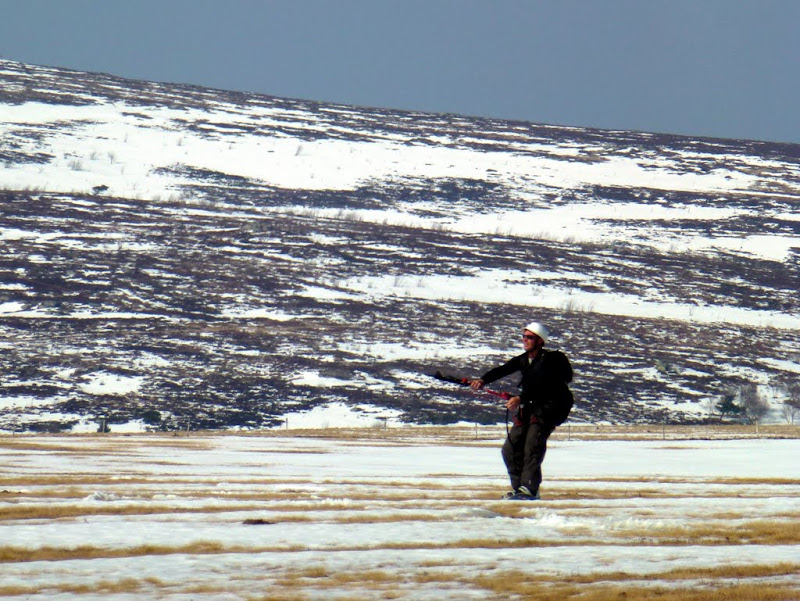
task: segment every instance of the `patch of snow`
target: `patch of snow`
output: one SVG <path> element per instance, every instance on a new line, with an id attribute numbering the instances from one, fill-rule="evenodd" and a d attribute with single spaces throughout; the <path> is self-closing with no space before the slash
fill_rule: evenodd
<path id="1" fill-rule="evenodd" d="M 771 358 L 760 358 L 759 362 L 783 371 L 789 371 L 800 374 L 800 363 L 789 360 L 783 360 Z"/>
<path id="2" fill-rule="evenodd" d="M 145 378 L 140 376 L 125 376 L 103 372 L 99 372 L 89 376 L 89 382 L 79 386 L 80 389 L 88 394 L 99 395 L 123 395 L 137 392 L 143 384 Z"/>
<path id="3" fill-rule="evenodd" d="M 244 308 L 235 307 L 231 308 L 227 308 L 221 311 L 221 316 L 232 319 L 267 319 L 282 322 L 305 318 L 302 315 L 290 314 L 283 311 L 263 308 Z"/>
<path id="4" fill-rule="evenodd" d="M 9 302 L 0 303 L 0 314 L 11 313 L 19 313 L 23 311 L 25 307 L 23 303 L 16 301 Z"/>
<path id="5" fill-rule="evenodd" d="M 640 296 L 615 293 L 590 292 L 537 285 L 508 283 L 514 280 L 524 281 L 529 276 L 522 272 L 511 272 L 504 270 L 487 270 L 471 276 L 452 276 L 436 275 L 401 278 L 394 276 L 376 276 L 358 277 L 343 281 L 339 285 L 372 298 L 387 297 L 403 297 L 442 301 L 451 300 L 509 304 L 529 307 L 533 306 L 560 309 L 570 306 L 603 314 L 651 318 L 663 318 L 704 323 L 723 323 L 800 330 L 800 317 L 776 311 L 756 310 L 725 306 L 705 306 L 676 302 L 658 302 L 642 300 Z M 498 295 L 499 288 L 504 292 Z"/>
<path id="6" fill-rule="evenodd" d="M 402 415 L 401 411 L 376 406 L 362 405 L 354 407 L 338 402 L 320 405 L 308 411 L 290 412 L 284 414 L 285 423 L 281 428 L 296 429 L 300 428 L 305 429 L 349 428 L 353 427 L 364 428 L 394 425 L 398 423 L 397 418 Z"/>

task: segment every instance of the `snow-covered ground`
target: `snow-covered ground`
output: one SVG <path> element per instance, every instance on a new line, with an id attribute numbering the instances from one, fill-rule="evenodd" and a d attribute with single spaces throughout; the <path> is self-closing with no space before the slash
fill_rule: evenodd
<path id="1" fill-rule="evenodd" d="M 260 131 L 268 127 L 279 109 L 262 107 L 234 108 L 221 103 L 218 110 L 148 109 L 146 119 L 132 106 L 120 103 L 82 106 L 29 102 L 4 106 L 0 129 L 19 138 L 18 146 L 31 153 L 43 152 L 56 157 L 46 165 L 36 163 L 8 164 L 0 172 L 0 188 L 89 193 L 97 184 L 107 185 L 111 195 L 157 201 L 180 197 L 180 186 L 192 183 L 190 177 L 177 175 L 169 169 L 182 166 L 242 178 L 283 189 L 351 191 L 375 181 L 482 179 L 507 188 L 511 193 L 530 202 L 529 208 L 474 215 L 455 214 L 436 218 L 415 216 L 425 209 L 450 210 L 434 204 L 426 207 L 416 200 L 391 209 L 349 211 L 352 216 L 369 222 L 388 223 L 422 228 L 441 227 L 467 233 L 539 236 L 588 242 L 634 241 L 673 251 L 735 251 L 783 262 L 798 245 L 797 235 L 782 235 L 774 232 L 733 238 L 654 227 L 649 222 L 726 221 L 766 215 L 764 207 L 732 206 L 661 206 L 588 197 L 565 205 L 543 206 L 540 198 L 554 191 L 565 195 L 587 186 L 643 187 L 702 195 L 757 196 L 765 178 L 755 174 L 793 167 L 755 157 L 730 157 L 737 167 L 715 169 L 703 174 L 679 172 L 680 165 L 702 156 L 687 150 L 668 160 L 642 156 L 608 156 L 588 163 L 575 154 L 566 161 L 560 145 L 542 146 L 542 156 L 523 154 L 524 145 L 483 152 L 441 145 L 409 135 L 396 135 L 391 140 L 376 136 L 372 141 L 335 139 L 301 140 L 292 137 L 244 136 L 236 126 L 257 123 Z M 179 125 L 203 119 L 234 129 L 188 131 Z M 768 210 L 775 219 L 796 220 L 794 212 Z M 581 147 L 584 154 L 601 154 L 607 149 L 600 144 Z M 23 132 L 36 129 L 48 131 L 47 137 L 22 138 Z M 307 114 L 297 113 L 302 129 L 313 129 Z M 790 185 L 785 198 L 796 202 L 798 188 Z M 8 231 L 0 237 L 36 234 Z M 339 134 L 359 135 L 358 129 L 347 129 Z"/>
<path id="2" fill-rule="evenodd" d="M 110 98 L 108 87 L 102 93 L 3 105 L 0 128 L 13 142 L 9 147 L 28 156 L 48 157 L 48 161 L 8 162 L 0 172 L 0 188 L 81 193 L 103 184 L 111 196 L 157 201 L 182 197 L 182 188 L 194 181 L 182 168 L 240 179 L 285 190 L 351 191 L 378 182 L 484 181 L 491 186 L 501 186 L 511 198 L 523 201 L 523 208 L 464 213 L 452 205 L 415 199 L 374 210 L 347 210 L 351 215 L 372 223 L 392 223 L 415 227 L 446 227 L 459 232 L 545 237 L 588 242 L 637 242 L 668 251 L 730 251 L 784 262 L 799 243 L 795 233 L 753 232 L 733 237 L 727 234 L 659 227 L 659 223 L 679 224 L 683 221 L 731 222 L 755 216 L 796 222 L 798 214 L 788 209 L 800 194 L 800 168 L 793 162 L 751 154 L 727 153 L 710 141 L 681 148 L 648 148 L 653 136 L 641 134 L 627 147 L 608 132 L 607 139 L 580 141 L 556 138 L 572 128 L 551 128 L 554 139 L 539 138 L 525 127 L 516 132 L 510 122 L 501 133 L 477 130 L 468 121 L 460 125 L 455 117 L 395 113 L 378 116 L 361 114 L 356 107 L 288 105 L 256 96 L 234 104 L 215 91 L 195 92 L 203 101 L 193 106 L 142 105 L 142 98 Z M 585 191 L 593 187 L 685 193 L 693 201 L 676 203 L 663 198 L 653 203 L 604 198 Z M 54 79 L 52 92 L 68 90 L 67 72 L 0 61 L 0 78 L 16 79 L 22 72 L 37 72 L 40 82 Z M 759 198 L 787 201 L 777 207 L 732 201 Z M 429 130 L 397 127 L 411 116 L 428 124 Z M 126 84 L 121 80 L 111 83 L 112 94 L 123 92 Z M 25 234 L 0 231 L 0 238 Z M 704 206 L 695 200 L 706 197 L 714 199 Z M 290 205 L 269 210 L 294 210 Z"/>
<path id="3" fill-rule="evenodd" d="M 664 591 L 691 591 L 701 599 L 749 598 L 748 591 L 769 590 L 774 600 L 800 597 L 800 475 L 798 439 L 691 439 L 671 430 L 649 435 L 641 429 L 642 440 L 598 439 L 594 430 L 573 428 L 556 432 L 549 447 L 541 502 L 519 503 L 497 500 L 507 487 L 499 451 L 505 432 L 499 428 L 466 429 L 391 428 L 254 435 L 0 437 L 0 594 L 5 598 L 63 601 L 81 599 L 399 599 L 428 600 L 451 599 L 570 598 L 580 592 L 593 592 L 597 597 L 639 599 Z"/>

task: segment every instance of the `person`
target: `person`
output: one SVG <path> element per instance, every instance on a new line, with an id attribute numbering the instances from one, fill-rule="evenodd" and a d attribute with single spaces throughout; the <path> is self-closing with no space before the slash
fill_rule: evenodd
<path id="1" fill-rule="evenodd" d="M 522 342 L 524 352 L 502 365 L 489 370 L 479 378 L 470 381 L 470 386 L 475 390 L 480 390 L 484 385 L 521 371 L 520 394 L 509 399 L 505 405 L 508 410 L 514 412 L 513 425 L 502 448 L 502 454 L 513 489 L 505 498 L 517 500 L 539 500 L 539 489 L 542 479 L 541 467 L 546 451 L 547 440 L 556 426 L 563 422 L 572 404 L 572 396 L 568 386 L 573 376 L 571 364 L 563 352 L 543 349 L 550 337 L 547 327 L 537 322 L 532 322 L 523 327 Z"/>

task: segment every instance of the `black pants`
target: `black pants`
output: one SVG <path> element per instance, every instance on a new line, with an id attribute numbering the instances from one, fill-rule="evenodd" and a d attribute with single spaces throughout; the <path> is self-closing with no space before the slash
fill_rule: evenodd
<path id="1" fill-rule="evenodd" d="M 512 489 L 516 490 L 521 486 L 526 486 L 533 495 L 537 495 L 542 479 L 541 465 L 545 457 L 547 440 L 552 431 L 550 427 L 526 416 L 523 420 L 521 415 L 514 419 L 514 424 L 502 449 L 502 455 L 510 478 Z"/>

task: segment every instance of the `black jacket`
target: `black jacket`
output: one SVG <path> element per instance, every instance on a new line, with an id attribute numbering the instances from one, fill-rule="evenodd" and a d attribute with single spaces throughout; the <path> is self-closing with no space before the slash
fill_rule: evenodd
<path id="1" fill-rule="evenodd" d="M 532 363 L 526 353 L 516 356 L 503 365 L 487 371 L 481 378 L 487 384 L 520 371 L 522 375 L 519 385 L 521 389 L 521 410 L 523 414 L 534 415 L 538 418 L 553 425 L 558 425 L 564 421 L 572 405 L 572 395 L 568 387 L 573 377 L 572 366 L 563 352 L 542 349 Z"/>

